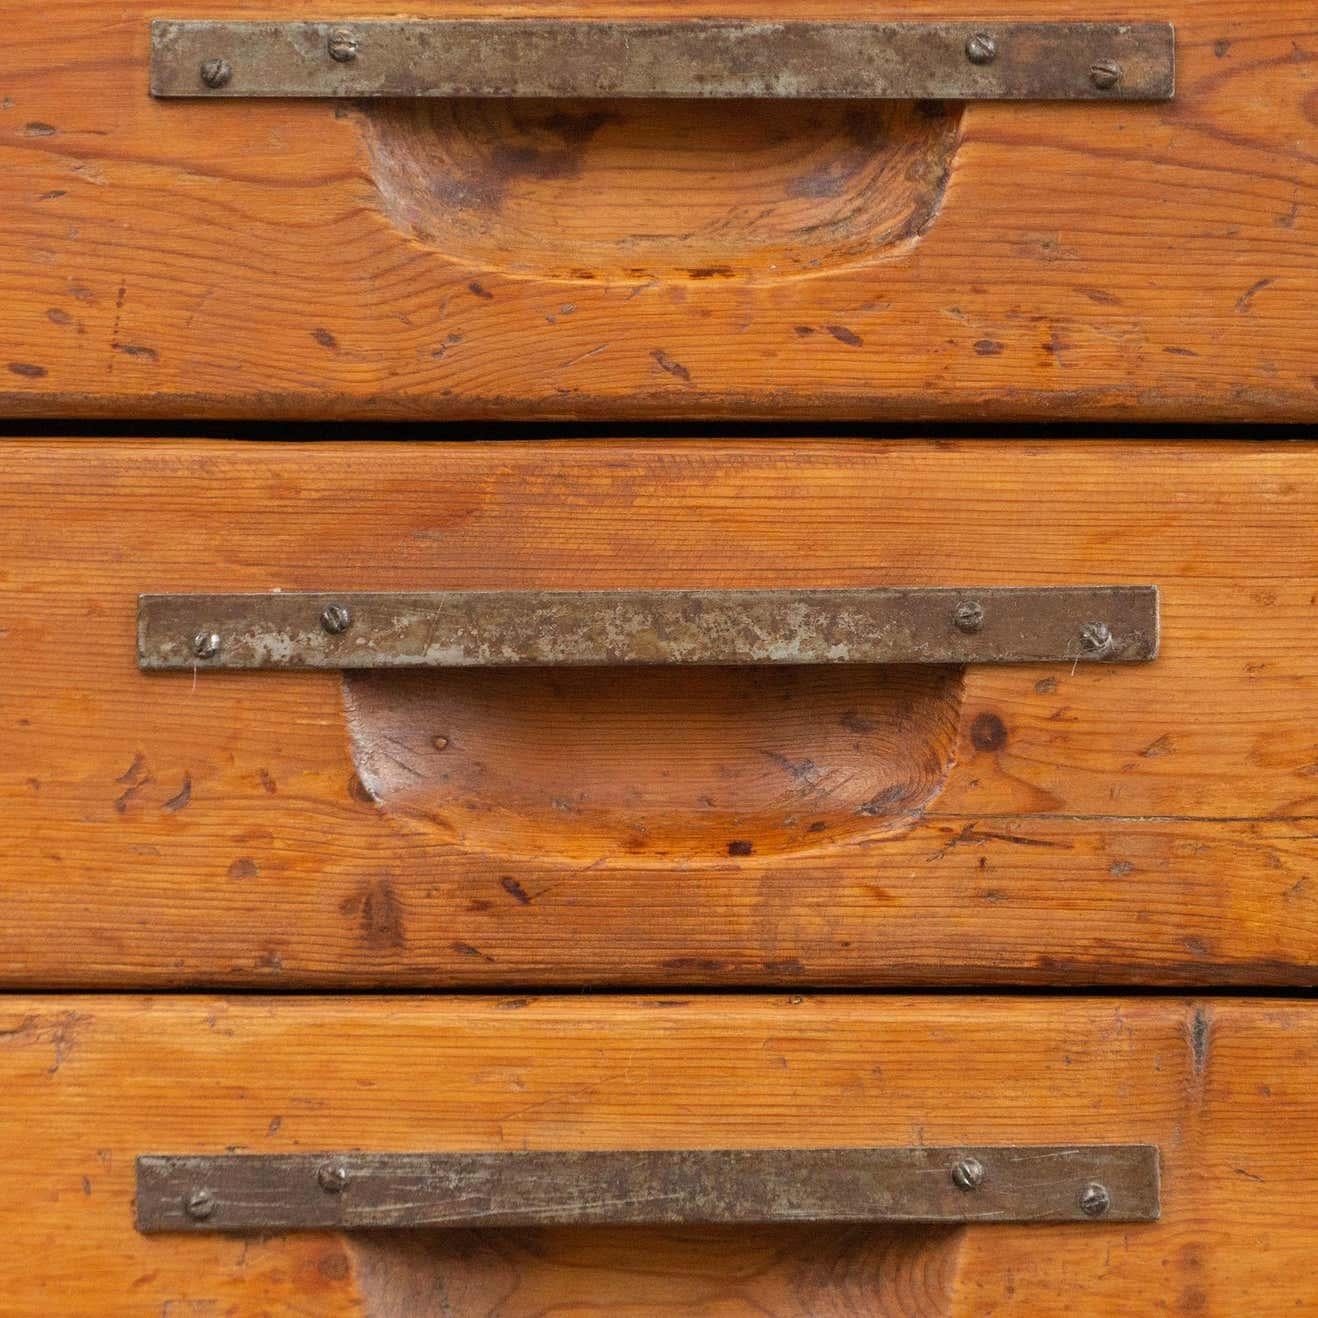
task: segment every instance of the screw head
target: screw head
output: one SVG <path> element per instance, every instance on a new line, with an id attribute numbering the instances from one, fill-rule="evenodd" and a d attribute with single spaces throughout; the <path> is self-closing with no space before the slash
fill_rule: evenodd
<path id="1" fill-rule="evenodd" d="M 332 30 L 329 36 L 327 46 L 328 53 L 333 60 L 342 63 L 350 63 L 357 59 L 359 48 L 358 41 L 349 30 L 340 28 Z"/>
<path id="2" fill-rule="evenodd" d="M 958 630 L 964 633 L 971 634 L 978 632 L 982 627 L 984 619 L 984 610 L 981 604 L 975 601 L 969 601 L 959 605 L 956 609 L 953 618 L 954 624 Z"/>
<path id="3" fill-rule="evenodd" d="M 200 78 L 204 85 L 213 89 L 222 88 L 230 82 L 233 70 L 229 61 L 220 58 L 205 61 L 200 67 Z"/>
<path id="4" fill-rule="evenodd" d="M 214 1212 L 217 1205 L 213 1195 L 209 1190 L 203 1188 L 192 1191 L 186 1198 L 184 1202 L 184 1207 L 188 1216 L 195 1220 L 201 1221 L 210 1218 Z"/>
<path id="5" fill-rule="evenodd" d="M 993 62 L 997 54 L 996 42 L 988 33 L 979 32 L 971 35 L 967 40 L 965 48 L 967 58 L 973 64 L 982 66 Z"/>
<path id="6" fill-rule="evenodd" d="M 350 1175 L 347 1167 L 340 1163 L 327 1163 L 318 1168 L 317 1179 L 320 1186 L 326 1193 L 337 1194 L 346 1189 L 350 1179 Z"/>
<path id="7" fill-rule="evenodd" d="M 1121 80 L 1123 76 L 1122 66 L 1114 59 L 1102 59 L 1094 62 L 1090 69 L 1090 78 L 1093 85 L 1100 90 L 1107 90 L 1116 86 Z"/>
<path id="8" fill-rule="evenodd" d="M 1095 1218 L 1104 1216 L 1109 1210 L 1111 1206 L 1111 1196 L 1106 1187 L 1100 1183 L 1092 1182 L 1083 1187 L 1079 1203 L 1081 1210 L 1088 1217 Z"/>
<path id="9" fill-rule="evenodd" d="M 952 1169 L 951 1177 L 957 1188 L 965 1192 L 976 1190 L 983 1182 L 985 1174 L 985 1169 L 978 1159 L 968 1156 L 959 1160 Z"/>
<path id="10" fill-rule="evenodd" d="M 1112 642 L 1112 634 L 1107 624 L 1102 622 L 1091 622 L 1085 624 L 1081 630 L 1080 641 L 1082 649 L 1091 654 L 1099 654 L 1108 649 Z"/>
<path id="11" fill-rule="evenodd" d="M 352 616 L 350 611 L 346 606 L 339 604 L 330 604 L 323 610 L 320 620 L 323 630 L 332 635 L 338 635 L 347 631 L 352 623 Z"/>
<path id="12" fill-rule="evenodd" d="M 221 637 L 215 632 L 200 632 L 193 638 L 193 648 L 195 656 L 200 659 L 212 659 L 219 653 L 221 646 Z"/>

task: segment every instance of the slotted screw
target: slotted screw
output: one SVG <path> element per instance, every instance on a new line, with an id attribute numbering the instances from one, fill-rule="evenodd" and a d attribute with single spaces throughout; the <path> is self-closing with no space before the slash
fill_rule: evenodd
<path id="1" fill-rule="evenodd" d="M 954 623 L 958 630 L 964 633 L 970 634 L 978 632 L 982 627 L 984 619 L 984 610 L 981 604 L 975 601 L 969 601 L 958 606 L 954 614 Z"/>
<path id="2" fill-rule="evenodd" d="M 200 659 L 212 659 L 219 653 L 221 646 L 221 637 L 215 632 L 201 632 L 194 637 L 193 648 L 195 656 Z"/>
<path id="3" fill-rule="evenodd" d="M 1099 59 L 1092 64 L 1090 70 L 1090 79 L 1094 86 L 1101 90 L 1111 89 L 1119 83 L 1123 75 L 1123 67 L 1114 59 Z"/>
<path id="4" fill-rule="evenodd" d="M 1084 1187 L 1080 1199 L 1080 1208 L 1085 1215 L 1092 1218 L 1102 1217 L 1108 1212 L 1111 1206 L 1111 1196 L 1106 1187 L 1100 1183 L 1092 1182 Z"/>
<path id="5" fill-rule="evenodd" d="M 350 611 L 346 606 L 339 604 L 330 604 L 323 611 L 320 619 L 323 629 L 328 633 L 334 635 L 342 634 L 348 630 L 352 622 L 352 616 Z"/>
<path id="6" fill-rule="evenodd" d="M 228 60 L 220 58 L 205 61 L 200 68 L 200 76 L 203 83 L 209 88 L 218 89 L 228 84 L 232 77 L 232 67 Z"/>
<path id="7" fill-rule="evenodd" d="M 348 1170 L 342 1163 L 327 1163 L 320 1167 L 317 1174 L 317 1179 L 320 1186 L 326 1193 L 335 1194 L 341 1193 L 347 1186 L 350 1178 Z"/>
<path id="8" fill-rule="evenodd" d="M 184 1207 L 188 1216 L 195 1220 L 201 1221 L 210 1218 L 215 1210 L 216 1204 L 213 1194 L 208 1190 L 203 1188 L 191 1192 L 185 1200 Z"/>
<path id="9" fill-rule="evenodd" d="M 331 58 L 337 62 L 344 63 L 354 62 L 358 55 L 359 47 L 357 39 L 346 29 L 339 28 L 332 31 L 329 35 L 327 49 Z"/>
<path id="10" fill-rule="evenodd" d="M 1085 624 L 1081 630 L 1080 641 L 1082 648 L 1087 652 L 1095 654 L 1102 653 L 1112 644 L 1112 634 L 1107 624 L 1102 622 L 1091 622 Z"/>
<path id="11" fill-rule="evenodd" d="M 966 1193 L 975 1190 L 984 1182 L 985 1170 L 982 1164 L 976 1158 L 967 1156 L 959 1160 L 952 1169 L 951 1176 L 956 1187 Z"/>
<path id="12" fill-rule="evenodd" d="M 978 32 L 970 36 L 967 40 L 965 49 L 967 57 L 972 64 L 979 65 L 986 65 L 993 62 L 997 54 L 997 48 L 994 40 L 988 33 Z"/>

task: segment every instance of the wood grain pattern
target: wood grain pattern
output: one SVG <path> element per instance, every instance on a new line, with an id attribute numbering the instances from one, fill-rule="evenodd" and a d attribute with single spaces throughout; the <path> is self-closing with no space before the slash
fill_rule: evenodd
<path id="1" fill-rule="evenodd" d="M 12 998 L 0 1005 L 0 1079 L 7 1115 L 0 1127 L 0 1291 L 13 1312 L 34 1313 L 474 1315 L 621 1314 L 942 1316 L 1292 1313 L 1318 1303 L 1309 1202 L 1318 1179 L 1318 1007 L 1277 1001 L 794 997 L 789 998 L 341 1000 Z M 139 1236 L 132 1225 L 133 1159 L 142 1152 L 605 1148 L 977 1143 L 1149 1141 L 1162 1148 L 1163 1218 L 1149 1225 L 1001 1226 L 952 1230 L 542 1231 L 351 1237 L 312 1234 L 267 1238 Z"/>
<path id="2" fill-rule="evenodd" d="M 1317 961 L 1318 657 L 1310 643 L 1318 600 L 1318 449 L 1304 444 L 593 443 L 425 446 L 7 442 L 0 474 L 0 802 L 6 909 L 0 928 L 0 982 L 25 986 L 674 984 L 1313 983 Z M 378 674 L 346 687 L 337 673 L 141 674 L 134 659 L 137 592 L 317 589 L 1099 584 L 1157 582 L 1165 611 L 1162 656 L 1149 665 L 860 671 L 844 676 L 658 678 L 650 674 L 526 678 L 472 671 L 431 682 Z"/>
<path id="3" fill-rule="evenodd" d="M 1178 30 L 1178 93 L 1173 103 L 907 107 L 627 105 L 352 107 L 322 103 L 158 103 L 147 96 L 148 20 L 161 12 L 154 0 L 123 0 L 111 20 L 90 0 L 56 0 L 9 14 L 0 84 L 0 195 L 8 222 L 0 239 L 0 406 L 10 415 L 396 417 L 772 416 L 1315 420 L 1315 371 L 1315 14 L 1310 0 L 1098 0 L 1093 4 L 900 0 L 883 18 L 1174 20 Z M 423 16 L 700 17 L 703 0 L 433 0 Z M 270 0 L 175 0 L 173 17 L 270 17 Z M 866 19 L 874 12 L 858 0 L 793 0 L 784 17 Z M 720 15 L 766 17 L 763 0 L 721 0 Z M 394 0 L 357 0 L 354 15 L 394 15 Z"/>

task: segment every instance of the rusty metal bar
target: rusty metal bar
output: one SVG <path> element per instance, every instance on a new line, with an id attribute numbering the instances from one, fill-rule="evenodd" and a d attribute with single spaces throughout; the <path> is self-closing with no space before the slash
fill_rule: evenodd
<path id="1" fill-rule="evenodd" d="M 158 97 L 250 98 L 485 97 L 810 98 L 1003 100 L 1166 100 L 1174 93 L 1174 31 L 1169 23 L 1007 22 L 916 22 L 898 23 L 729 20 L 646 21 L 529 19 L 273 21 L 156 20 L 152 26 L 151 92 Z"/>
<path id="2" fill-rule="evenodd" d="M 1126 662 L 1152 659 L 1158 651 L 1159 594 L 1153 585 L 1043 588 L 936 588 L 811 590 L 531 591 L 446 591 L 426 593 L 278 593 L 247 595 L 144 595 L 139 598 L 138 657 L 142 669 L 359 669 L 363 668 L 679 664 L 730 665 L 857 663 L 941 663 Z"/>
<path id="3" fill-rule="evenodd" d="M 1159 1150 L 1147 1145 L 1078 1146 L 439 1153 L 177 1156 L 145 1156 L 137 1159 L 137 1222 L 140 1232 L 220 1232 L 583 1225 L 809 1222 L 1036 1223 L 1157 1220 L 1160 1211 Z"/>

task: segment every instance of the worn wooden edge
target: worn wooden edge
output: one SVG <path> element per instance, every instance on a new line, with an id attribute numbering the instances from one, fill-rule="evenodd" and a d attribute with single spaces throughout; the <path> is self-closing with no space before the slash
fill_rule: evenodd
<path id="1" fill-rule="evenodd" d="M 1157 396 L 1149 391 L 1114 393 L 1112 384 L 1053 391 L 1039 385 L 1026 399 L 1016 388 L 941 396 L 931 392 L 867 394 L 820 379 L 810 390 L 678 391 L 642 387 L 573 398 L 571 405 L 531 393 L 522 396 L 469 394 L 459 399 L 418 398 L 381 392 L 359 397 L 328 386 L 315 393 L 261 389 L 220 394 L 163 390 L 123 397 L 72 390 L 0 389 L 0 413 L 11 420 L 50 422 L 53 417 L 126 422 L 248 422 L 256 415 L 265 422 L 301 423 L 408 422 L 416 424 L 702 422 L 773 424 L 961 424 L 972 418 L 977 425 L 1155 424 L 1185 427 L 1218 425 L 1310 426 L 1318 422 L 1318 404 L 1306 394 L 1239 392 L 1205 403 L 1202 391 Z M 397 436 L 353 435 L 355 441 L 385 442 Z M 803 438 L 801 443 L 820 443 L 848 437 L 843 435 Z M 545 279 L 544 283 L 571 286 L 571 281 Z M 908 442 L 927 442 L 929 435 L 915 435 Z"/>

